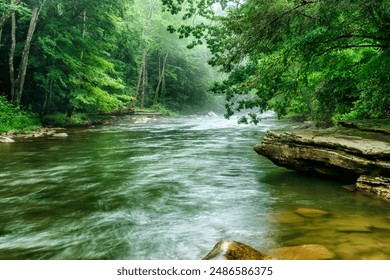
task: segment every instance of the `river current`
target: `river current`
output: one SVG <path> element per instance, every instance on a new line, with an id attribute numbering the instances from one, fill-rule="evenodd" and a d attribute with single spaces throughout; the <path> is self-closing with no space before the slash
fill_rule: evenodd
<path id="1" fill-rule="evenodd" d="M 68 130 L 69 137 L 65 139 L 42 138 L 31 141 L 0 145 L 0 259 L 202 259 L 220 239 L 236 240 L 247 244 L 265 253 L 274 248 L 307 244 L 321 244 L 334 253 L 334 259 L 390 259 L 390 206 L 382 201 L 346 191 L 343 187 L 344 183 L 323 178 L 309 177 L 278 167 L 253 151 L 253 145 L 259 143 L 268 129 L 291 128 L 292 124 L 267 118 L 257 125 L 238 125 L 236 120 L 227 120 L 221 117 L 197 116 L 199 117 L 159 118 L 150 120 L 146 123 L 136 123 L 132 117 L 125 117 L 110 125 Z M 328 213 L 320 217 L 308 217 L 297 214 L 297 209 L 320 209 Z"/>

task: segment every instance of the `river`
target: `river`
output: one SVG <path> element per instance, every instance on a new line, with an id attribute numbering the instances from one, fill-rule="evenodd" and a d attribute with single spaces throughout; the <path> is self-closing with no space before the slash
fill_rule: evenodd
<path id="1" fill-rule="evenodd" d="M 322 244 L 334 253 L 334 259 L 390 259 L 390 206 L 384 202 L 346 191 L 341 182 L 306 176 L 276 166 L 253 151 L 253 145 L 260 142 L 266 130 L 291 127 L 289 123 L 272 119 L 265 119 L 257 125 L 237 125 L 236 120 L 227 120 L 221 117 L 199 117 L 158 118 L 138 125 L 131 117 L 125 117 L 110 125 L 69 130 L 67 139 L 44 139 L 0 145 L 0 259 L 202 259 L 220 239 L 241 241 L 265 253 L 274 248 L 306 244 Z M 295 211 L 300 208 L 313 208 L 327 211 L 327 215 L 314 218 L 300 216 Z"/>

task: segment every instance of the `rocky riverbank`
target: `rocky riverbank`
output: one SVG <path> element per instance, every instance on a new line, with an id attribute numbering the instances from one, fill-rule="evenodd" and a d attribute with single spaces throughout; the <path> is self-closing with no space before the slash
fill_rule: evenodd
<path id="1" fill-rule="evenodd" d="M 0 143 L 10 143 L 32 139 L 47 137 L 54 138 L 64 138 L 68 137 L 68 134 L 64 131 L 67 129 L 63 128 L 42 128 L 37 130 L 29 132 L 18 133 L 14 131 L 10 131 L 0 134 Z"/>
<path id="2" fill-rule="evenodd" d="M 69 122 L 64 119 L 64 121 L 58 123 L 54 121 L 46 120 L 47 127 L 40 128 L 36 130 L 27 132 L 20 132 L 12 130 L 6 132 L 0 133 L 0 143 L 10 143 L 30 140 L 40 138 L 55 138 L 59 139 L 68 137 L 67 129 L 77 127 L 91 127 L 97 125 L 106 125 L 114 123 L 125 114 L 121 115 L 118 111 L 116 114 L 103 114 L 98 117 L 94 116 L 86 119 L 80 119 L 73 122 Z M 163 115 L 159 112 L 149 112 L 141 111 L 126 115 L 131 115 L 131 122 L 135 124 L 144 124 L 158 117 Z M 54 126 L 65 126 L 63 127 L 52 127 Z"/>
<path id="3" fill-rule="evenodd" d="M 379 127 L 366 125 L 362 126 L 351 123 L 344 123 L 340 126 L 327 129 L 302 129 L 286 131 L 268 131 L 265 136 L 261 144 L 255 146 L 254 149 L 257 153 L 266 157 L 277 165 L 290 169 L 312 174 L 320 174 L 339 178 L 356 184 L 355 190 L 362 191 L 373 194 L 390 201 L 390 132 L 387 126 Z"/>

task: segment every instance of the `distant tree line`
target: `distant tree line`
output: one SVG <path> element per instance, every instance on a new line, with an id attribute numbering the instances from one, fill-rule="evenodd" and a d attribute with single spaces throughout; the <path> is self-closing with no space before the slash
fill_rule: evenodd
<path id="1" fill-rule="evenodd" d="M 0 0 L 0 90 L 1 102 L 11 102 L 17 107 L 28 108 L 34 112 L 44 115 L 58 112 L 65 113 L 70 117 L 76 112 L 109 112 L 126 109 L 133 105 L 140 108 L 164 106 L 174 110 L 207 104 L 209 96 L 207 91 L 212 81 L 212 71 L 207 62 L 209 53 L 206 47 L 194 50 L 186 49 L 187 41 L 179 40 L 178 36 L 167 31 L 167 26 L 180 24 L 181 18 L 163 12 L 160 0 Z"/>

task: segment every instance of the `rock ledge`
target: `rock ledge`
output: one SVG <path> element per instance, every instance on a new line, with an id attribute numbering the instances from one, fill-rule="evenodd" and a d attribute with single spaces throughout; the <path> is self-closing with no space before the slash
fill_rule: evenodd
<path id="1" fill-rule="evenodd" d="M 355 182 L 362 175 L 367 176 L 361 178 L 357 186 L 357 190 L 363 190 L 367 192 L 374 193 L 384 198 L 390 198 L 389 177 L 390 179 L 390 134 L 386 132 L 363 131 L 355 128 L 337 127 L 329 129 L 319 130 L 310 129 L 285 131 L 268 131 L 265 136 L 261 144 L 255 146 L 254 149 L 257 153 L 266 157 L 279 166 L 303 172 L 312 173 L 317 173 L 329 176 L 336 177 Z M 375 178 L 380 178 L 377 183 Z M 385 188 L 383 182 L 387 182 Z"/>

